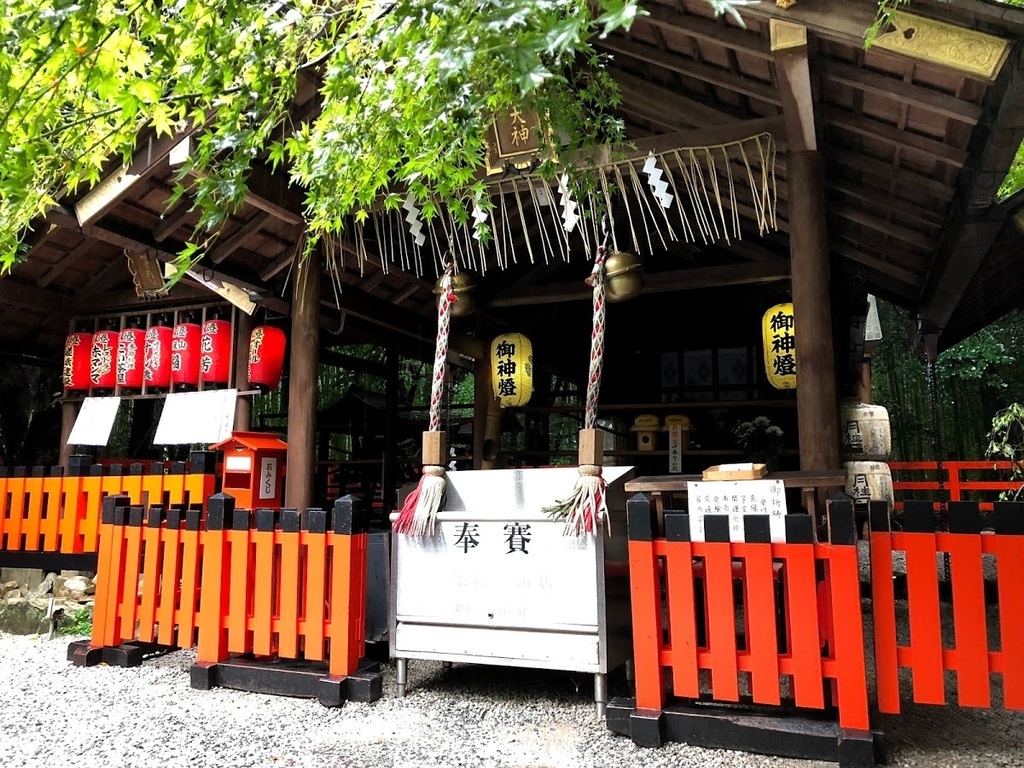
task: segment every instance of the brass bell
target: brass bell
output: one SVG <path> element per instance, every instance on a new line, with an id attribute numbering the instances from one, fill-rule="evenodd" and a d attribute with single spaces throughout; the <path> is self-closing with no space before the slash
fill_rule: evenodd
<path id="1" fill-rule="evenodd" d="M 615 251 L 609 255 L 605 261 L 605 282 L 606 298 L 608 302 L 613 303 L 628 300 L 641 294 L 644 287 L 643 267 L 637 256 L 626 252 Z"/>
<path id="2" fill-rule="evenodd" d="M 469 270 L 464 270 L 452 275 L 452 291 L 456 298 L 451 307 L 451 316 L 456 317 L 470 316 L 475 310 L 475 300 L 476 278 L 475 273 Z M 440 276 L 435 283 L 433 293 L 438 296 L 438 304 L 440 301 L 441 287 L 443 276 Z"/>

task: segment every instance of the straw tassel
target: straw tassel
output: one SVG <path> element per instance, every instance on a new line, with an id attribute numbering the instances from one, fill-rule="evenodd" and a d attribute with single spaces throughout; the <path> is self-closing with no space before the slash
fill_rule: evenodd
<path id="1" fill-rule="evenodd" d="M 594 533 L 597 524 L 606 525 L 607 534 L 611 534 L 606 497 L 606 483 L 602 476 L 602 469 L 600 465 L 588 464 L 580 464 L 579 469 L 579 476 L 573 491 L 570 496 L 549 507 L 545 507 L 544 511 L 550 516 L 556 519 L 565 518 L 564 535 L 581 536 Z"/>
<path id="2" fill-rule="evenodd" d="M 436 515 L 444 504 L 446 493 L 445 467 L 434 465 L 423 466 L 420 482 L 417 486 L 407 497 L 394 526 L 396 532 L 416 537 L 433 536 L 436 529 Z"/>

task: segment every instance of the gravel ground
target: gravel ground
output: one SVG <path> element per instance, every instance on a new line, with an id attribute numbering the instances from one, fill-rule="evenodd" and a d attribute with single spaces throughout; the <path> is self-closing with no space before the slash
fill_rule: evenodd
<path id="1" fill-rule="evenodd" d="M 325 709 L 316 702 L 217 689 L 202 692 L 189 688 L 190 652 L 175 652 L 133 669 L 109 667 L 76 668 L 66 661 L 67 638 L 53 640 L 0 634 L 0 768 L 177 766 L 332 766 L 356 768 L 443 766 L 541 768 L 662 768 L 690 766 L 705 768 L 820 768 L 834 764 L 774 758 L 672 744 L 657 750 L 639 749 L 627 738 L 613 734 L 594 718 L 590 676 L 458 665 L 446 671 L 438 663 L 410 662 L 410 694 L 403 699 L 393 698 L 393 671 L 386 667 L 384 698 L 372 704 L 349 703 L 339 709 Z M 919 707 L 900 718 L 878 718 L 893 748 L 890 765 L 917 767 L 1024 766 L 1024 714 Z"/>

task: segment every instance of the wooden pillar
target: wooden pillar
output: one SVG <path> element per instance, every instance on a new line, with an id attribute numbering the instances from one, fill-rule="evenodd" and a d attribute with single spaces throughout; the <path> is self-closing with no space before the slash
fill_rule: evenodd
<path id="1" fill-rule="evenodd" d="M 248 390 L 249 386 L 247 374 L 250 336 L 252 331 L 253 323 L 251 316 L 244 312 L 237 310 L 235 325 L 235 365 L 234 386 L 240 392 Z M 234 423 L 234 431 L 249 431 L 251 427 L 251 414 L 252 408 L 251 395 L 239 395 L 236 400 L 236 405 Z"/>
<path id="2" fill-rule="evenodd" d="M 474 430 L 473 465 L 474 469 L 495 469 L 497 453 L 500 448 L 501 426 L 501 414 L 500 403 L 493 393 L 490 360 L 485 354 L 475 358 L 474 369 Z"/>
<path id="3" fill-rule="evenodd" d="M 298 264 L 295 271 L 291 312 L 291 342 L 288 408 L 287 449 L 287 471 L 285 504 L 287 508 L 305 509 L 311 506 L 316 443 L 317 371 L 318 367 L 321 257 L 316 249 Z"/>
<path id="4" fill-rule="evenodd" d="M 386 411 L 385 422 L 385 444 L 382 471 L 382 503 L 385 516 L 397 507 L 398 464 L 397 460 L 398 444 L 398 401 L 400 366 L 400 357 L 396 350 L 388 349 L 386 357 L 385 404 Z"/>
<path id="5" fill-rule="evenodd" d="M 798 373 L 797 395 L 800 466 L 803 471 L 840 468 L 837 398 L 829 283 L 829 255 L 826 225 L 824 167 L 822 155 L 814 149 L 791 153 L 788 158 L 791 223 L 790 239 L 793 301 Z"/>
<path id="6" fill-rule="evenodd" d="M 74 446 L 69 445 L 68 440 L 80 410 L 81 403 L 77 401 L 68 401 L 66 400 L 61 402 L 61 429 L 59 459 L 59 464 L 67 470 L 69 466 L 69 459 L 73 452 Z"/>

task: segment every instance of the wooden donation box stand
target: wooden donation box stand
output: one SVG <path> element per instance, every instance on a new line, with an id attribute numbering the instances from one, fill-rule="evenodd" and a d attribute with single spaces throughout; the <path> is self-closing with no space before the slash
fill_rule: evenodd
<path id="1" fill-rule="evenodd" d="M 625 480 L 632 478 L 632 467 L 604 467 L 612 536 L 604 530 L 581 538 L 563 535 L 564 522 L 551 519 L 542 508 L 570 495 L 579 473 L 575 467 L 529 469 L 461 471 L 447 473 L 447 497 L 433 537 L 393 535 L 390 651 L 396 660 L 398 695 L 404 695 L 410 658 L 572 671 L 595 674 L 595 698 L 600 716 L 607 701 L 607 673 L 631 658 Z"/>
<path id="2" fill-rule="evenodd" d="M 287 444 L 275 435 L 263 433 L 236 431 L 227 439 L 210 447 L 214 450 L 220 450 L 224 452 L 222 491 L 235 499 L 236 507 L 240 509 L 279 508 L 283 505 L 283 482 Z"/>

